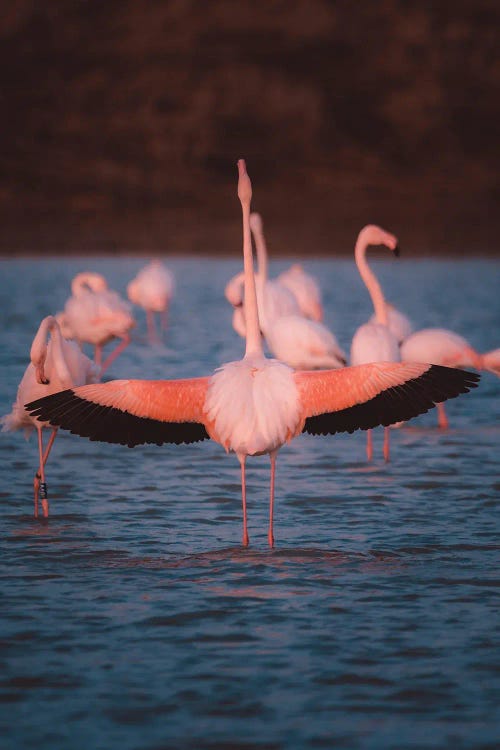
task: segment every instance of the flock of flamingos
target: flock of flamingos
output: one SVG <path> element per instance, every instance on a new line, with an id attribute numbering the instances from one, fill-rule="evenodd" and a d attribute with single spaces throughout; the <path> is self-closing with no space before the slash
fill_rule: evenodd
<path id="1" fill-rule="evenodd" d="M 480 376 L 458 368 L 467 367 L 489 370 L 500 376 L 500 349 L 480 355 L 462 336 L 442 328 L 427 329 L 412 333 L 411 321 L 385 301 L 381 287 L 365 260 L 368 245 L 383 245 L 397 255 L 397 238 L 373 224 L 360 231 L 355 247 L 355 261 L 374 303 L 374 316 L 356 331 L 351 345 L 350 366 L 333 333 L 325 325 L 318 283 L 296 264 L 274 280 L 268 279 L 266 247 L 260 215 L 251 212 L 252 186 L 243 160 L 238 161 L 238 196 L 241 203 L 243 224 L 243 271 L 228 282 L 225 293 L 234 310 L 233 327 L 247 341 L 243 359 L 220 366 L 212 375 L 180 380 L 115 380 L 101 384 L 97 381 L 130 341 L 130 331 L 135 324 L 130 304 L 109 288 L 100 274 L 81 273 L 72 281 L 72 294 L 61 313 L 44 318 L 33 341 L 28 366 L 21 381 L 11 413 L 2 418 L 3 430 L 38 431 L 39 466 L 34 479 L 34 509 L 37 517 L 40 496 L 44 516 L 49 516 L 45 466 L 59 427 L 94 440 L 133 446 L 144 443 L 188 443 L 211 438 L 236 455 L 241 465 L 243 520 L 243 545 L 248 545 L 245 473 L 247 456 L 269 454 L 271 465 L 268 542 L 273 547 L 273 512 L 276 457 L 280 447 L 303 432 L 325 434 L 367 429 L 367 458 L 372 458 L 371 428 L 384 425 L 384 458 L 389 461 L 389 428 L 437 406 L 440 428 L 448 426 L 443 402 L 476 386 Z M 172 274 L 160 261 L 152 261 L 127 286 L 129 301 L 146 309 L 150 339 L 156 338 L 155 313 L 160 314 L 160 325 L 165 330 L 174 284 Z M 103 360 L 102 347 L 116 338 L 119 345 Z M 94 362 L 81 351 L 83 342 L 95 346 Z M 256 248 L 258 272 L 253 269 L 252 233 Z M 262 337 L 275 358 L 265 357 Z M 51 430 L 47 444 L 43 446 L 43 428 Z"/>

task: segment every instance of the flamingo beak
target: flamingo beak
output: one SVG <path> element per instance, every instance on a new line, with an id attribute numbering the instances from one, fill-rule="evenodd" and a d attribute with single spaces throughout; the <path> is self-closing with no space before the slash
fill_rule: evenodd
<path id="1" fill-rule="evenodd" d="M 393 251 L 396 258 L 399 258 L 401 253 L 400 245 L 399 244 L 395 246 L 394 251 Z"/>
<path id="2" fill-rule="evenodd" d="M 46 378 L 43 364 L 40 364 L 36 366 L 36 379 L 39 384 L 45 384 L 43 385 L 49 384 L 50 381 Z"/>

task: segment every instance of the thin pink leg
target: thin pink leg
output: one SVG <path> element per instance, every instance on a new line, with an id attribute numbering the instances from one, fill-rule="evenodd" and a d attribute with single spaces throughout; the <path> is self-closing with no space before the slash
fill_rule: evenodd
<path id="1" fill-rule="evenodd" d="M 109 355 L 102 365 L 101 370 L 101 375 L 106 371 L 111 364 L 124 350 L 128 346 L 130 342 L 130 336 L 126 333 L 122 338 L 122 340 L 116 347 Z"/>
<path id="2" fill-rule="evenodd" d="M 439 428 L 444 430 L 448 429 L 449 425 L 448 419 L 445 410 L 444 403 L 436 403 L 438 414 L 438 424 Z"/>
<path id="3" fill-rule="evenodd" d="M 247 524 L 246 492 L 246 472 L 245 468 L 246 456 L 240 457 L 241 471 L 242 499 L 243 517 L 243 532 L 242 543 L 246 548 L 249 544 L 249 540 Z"/>
<path id="4" fill-rule="evenodd" d="M 383 452 L 384 458 L 386 463 L 390 461 L 390 427 L 384 427 L 384 439 Z"/>
<path id="5" fill-rule="evenodd" d="M 274 450 L 270 455 L 271 465 L 270 493 L 269 527 L 268 532 L 268 542 L 270 547 L 274 548 L 273 523 L 274 504 L 275 482 L 276 454 Z"/>
<path id="6" fill-rule="evenodd" d="M 102 347 L 99 343 L 95 345 L 94 358 L 95 363 L 99 368 L 101 367 L 102 359 Z"/>
<path id="7" fill-rule="evenodd" d="M 41 492 L 42 508 L 44 517 L 49 517 L 49 507 L 47 493 L 47 488 L 45 480 L 45 465 L 49 455 L 57 433 L 57 428 L 53 429 L 44 452 L 43 448 L 42 427 L 37 427 L 39 452 L 39 468 L 34 479 L 34 503 L 35 507 L 34 514 L 38 518 L 38 499 L 39 491 Z"/>
<path id="8" fill-rule="evenodd" d="M 164 333 L 167 330 L 168 326 L 168 308 L 164 309 L 166 310 L 161 311 L 160 316 L 161 324 L 161 328 Z"/>
<path id="9" fill-rule="evenodd" d="M 38 440 L 39 458 L 39 467 L 35 475 L 33 484 L 34 486 L 34 517 L 38 519 L 38 508 L 39 490 L 41 475 L 41 468 L 43 465 L 43 454 L 42 431 L 43 427 L 37 427 Z"/>
<path id="10" fill-rule="evenodd" d="M 373 455 L 373 447 L 372 430 L 368 428 L 367 432 L 367 436 L 366 451 L 367 459 L 369 462 L 372 461 Z"/>
<path id="11" fill-rule="evenodd" d="M 154 343 L 158 341 L 155 324 L 154 313 L 151 309 L 146 311 L 147 322 L 148 336 L 150 343 Z"/>

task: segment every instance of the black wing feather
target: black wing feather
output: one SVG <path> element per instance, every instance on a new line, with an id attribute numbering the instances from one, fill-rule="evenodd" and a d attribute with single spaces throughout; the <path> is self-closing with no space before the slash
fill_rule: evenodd
<path id="1" fill-rule="evenodd" d="M 181 444 L 201 441 L 210 438 L 204 425 L 197 422 L 166 422 L 134 415 L 111 406 L 104 406 L 81 398 L 75 394 L 73 390 L 69 389 L 26 404 L 25 408 L 31 415 L 49 423 L 91 440 L 126 445 L 130 447 L 146 443 L 161 445 L 165 443 Z"/>
<path id="2" fill-rule="evenodd" d="M 357 429 L 370 429 L 380 425 L 386 426 L 401 421 L 405 421 L 426 412 L 438 403 L 467 392 L 476 387 L 480 378 L 478 374 L 454 368 L 450 368 L 432 364 L 425 373 L 401 385 L 393 386 L 382 391 L 370 400 L 339 411 L 321 414 L 306 419 L 303 431 L 315 435 L 334 434 L 340 432 L 353 432 Z"/>

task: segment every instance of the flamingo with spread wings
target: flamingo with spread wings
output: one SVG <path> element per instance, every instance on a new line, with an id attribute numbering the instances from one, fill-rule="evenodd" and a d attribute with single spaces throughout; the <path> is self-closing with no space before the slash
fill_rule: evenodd
<path id="1" fill-rule="evenodd" d="M 457 396 L 475 386 L 479 378 L 476 374 L 424 364 L 402 363 L 378 363 L 338 370 L 296 371 L 279 361 L 265 357 L 261 339 L 253 267 L 249 218 L 252 190 L 244 160 L 239 160 L 238 195 L 242 206 L 246 333 L 246 349 L 243 359 L 221 366 L 212 376 L 173 381 L 117 380 L 102 384 L 73 388 L 25 405 L 32 415 L 91 439 L 133 446 L 143 443 L 189 443 L 211 438 L 236 455 L 241 465 L 243 520 L 243 545 L 249 544 L 245 482 L 246 460 L 248 456 L 269 454 L 271 463 L 268 540 L 271 548 L 274 544 L 273 521 L 276 455 L 281 446 L 303 432 L 314 434 L 331 434 L 406 420 L 433 407 L 436 401 Z"/>
<path id="2" fill-rule="evenodd" d="M 39 466 L 34 478 L 34 516 L 38 517 L 38 501 L 41 494 L 43 515 L 48 517 L 49 509 L 45 476 L 45 466 L 57 432 L 57 427 L 53 427 L 44 451 L 42 430 L 49 427 L 48 422 L 29 415 L 23 407 L 26 401 L 58 392 L 65 388 L 96 382 L 98 378 L 98 370 L 92 361 L 82 353 L 74 342 L 65 340 L 61 334 L 60 328 L 55 317 L 48 316 L 42 320 L 32 343 L 30 354 L 31 362 L 27 367 L 18 388 L 16 400 L 13 405 L 12 412 L 1 419 L 2 431 L 11 431 L 23 428 L 28 436 L 35 428 L 38 434 Z"/>

